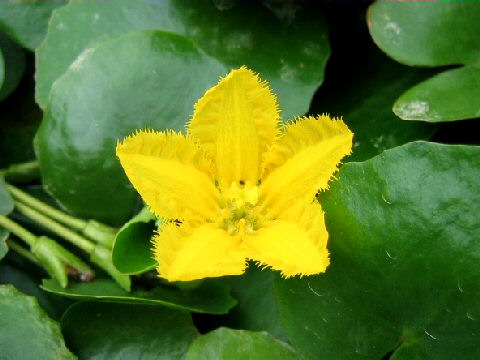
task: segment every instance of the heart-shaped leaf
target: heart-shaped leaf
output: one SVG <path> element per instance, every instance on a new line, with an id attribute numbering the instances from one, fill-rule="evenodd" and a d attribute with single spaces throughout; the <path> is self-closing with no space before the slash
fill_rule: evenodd
<path id="1" fill-rule="evenodd" d="M 317 7 L 307 4 L 290 8 L 281 19 L 260 3 L 238 1 L 229 11 L 219 11 L 211 1 L 158 1 L 116 0 L 107 4 L 96 2 L 72 2 L 55 12 L 50 23 L 47 39 L 37 51 L 37 101 L 45 109 L 52 83 L 63 74 L 81 53 L 94 44 L 104 40 L 109 37 L 132 31 L 150 29 L 167 31 L 183 35 L 195 41 L 201 49 L 224 64 L 228 68 L 235 68 L 245 65 L 262 75 L 263 79 L 268 80 L 278 96 L 283 118 L 289 119 L 306 112 L 313 94 L 323 80 L 324 68 L 330 52 L 327 35 L 327 29 L 322 14 Z"/>
<path id="2" fill-rule="evenodd" d="M 131 216 L 138 196 L 127 179 L 115 154 L 116 142 L 138 129 L 149 129 L 162 130 L 167 128 L 182 129 L 191 114 L 194 102 L 226 72 L 225 67 L 198 49 L 193 42 L 181 36 L 159 31 L 142 31 L 123 35 L 86 50 L 82 54 L 64 75 L 56 81 L 51 93 L 49 106 L 35 140 L 35 146 L 42 172 L 44 185 L 65 207 L 81 216 L 116 224 L 122 223 Z"/>
<path id="3" fill-rule="evenodd" d="M 480 228 L 477 223 L 480 210 L 479 186 L 480 148 L 471 146 L 452 146 L 421 142 L 415 142 L 387 151 L 366 162 L 345 164 L 328 192 L 322 194 L 321 201 L 324 208 L 330 237 L 331 265 L 323 275 L 287 280 L 279 280 L 276 284 L 282 323 L 289 339 L 298 351 L 311 359 L 380 359 L 389 354 L 391 359 L 411 359 L 415 358 L 450 359 L 457 357 L 460 350 L 463 358 L 475 359 L 480 357 L 480 350 L 476 340 L 479 334 L 480 304 Z"/>
<path id="4" fill-rule="evenodd" d="M 0 285 L 0 346 L 2 358 L 9 359 L 15 359 L 20 357 L 25 360 L 48 359 L 75 359 L 74 355 L 70 353 L 66 347 L 58 324 L 49 318 L 39 306 L 35 298 L 23 294 L 10 285 Z"/>
<path id="5" fill-rule="evenodd" d="M 179 359 L 183 358 L 190 344 L 198 335 L 190 316 L 187 312 L 138 304 L 127 304 L 85 301 L 76 304 L 69 308 L 62 319 L 61 326 L 67 343 L 79 358 L 84 359 Z"/>
<path id="6" fill-rule="evenodd" d="M 206 281 L 196 288 L 189 290 L 180 290 L 174 287 L 160 286 L 155 287 L 147 291 L 143 290 L 135 290 L 129 293 L 118 286 L 115 282 L 105 279 L 97 279 L 89 283 L 75 283 L 71 282 L 67 288 L 63 288 L 54 280 L 43 280 L 42 288 L 47 291 L 70 298 L 80 300 L 107 300 L 120 302 L 137 303 L 151 305 L 158 305 L 201 313 L 223 314 L 229 311 L 237 302 L 231 296 L 227 287 L 212 281 Z"/>

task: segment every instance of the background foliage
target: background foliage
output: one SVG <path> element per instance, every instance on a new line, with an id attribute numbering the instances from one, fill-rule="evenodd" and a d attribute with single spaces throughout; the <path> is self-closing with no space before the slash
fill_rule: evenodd
<path id="1" fill-rule="evenodd" d="M 48 236 L 97 273 L 93 282 L 83 282 L 70 278 L 65 288 L 58 275 L 76 261 L 52 251 L 46 259 L 56 259 L 56 270 L 46 266 L 34 245 L 30 253 L 21 240 L 0 224 L 0 344 L 3 357 L 29 359 L 130 359 L 134 358 L 193 359 L 424 359 L 479 358 L 480 284 L 480 192 L 480 137 L 474 127 L 480 116 L 480 4 L 473 2 L 294 2 L 224 0 L 158 1 L 119 0 L 106 2 L 0 1 L 0 169 L 0 213 L 37 235 Z M 346 159 L 328 191 L 317 195 L 326 213 L 331 265 L 323 275 L 284 280 L 272 271 L 251 266 L 244 276 L 171 284 L 156 278 L 150 252 L 150 238 L 156 226 L 161 226 L 142 205 L 115 158 L 115 142 L 139 128 L 181 129 L 190 117 L 195 101 L 229 70 L 245 64 L 263 77 L 278 95 L 284 122 L 307 113 L 341 115 L 355 134 L 353 155 Z M 21 202 L 8 183 L 17 185 L 34 197 L 74 215 L 68 225 L 75 235 L 50 227 L 21 211 Z M 70 241 L 88 237 L 93 248 L 87 251 Z M 37 159 L 41 176 L 35 163 L 19 168 L 16 164 Z M 114 234 L 97 220 L 117 228 Z M 93 242 L 90 230 L 102 236 Z"/>

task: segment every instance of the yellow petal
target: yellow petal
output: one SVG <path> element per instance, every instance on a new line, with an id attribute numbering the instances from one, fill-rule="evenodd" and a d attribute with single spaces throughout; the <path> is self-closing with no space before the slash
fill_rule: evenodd
<path id="1" fill-rule="evenodd" d="M 279 113 L 275 96 L 271 92 L 266 83 L 262 82 L 251 70 L 243 67 L 232 71 L 215 86 L 211 89 L 196 103 L 193 117 L 188 126 L 188 130 L 199 144 L 210 154 L 215 161 L 217 179 L 221 188 L 226 189 L 235 181 L 244 181 L 256 184 L 259 178 L 262 153 L 272 146 L 276 138 L 278 130 Z"/>
<path id="2" fill-rule="evenodd" d="M 286 126 L 283 135 L 277 142 L 272 150 L 264 156 L 264 172 L 259 194 L 259 202 L 262 212 L 271 217 L 275 217 L 294 203 L 303 202 L 310 203 L 319 189 L 327 189 L 329 180 L 338 168 L 338 164 L 343 157 L 351 152 L 353 134 L 341 120 L 333 119 L 323 115 L 316 119 L 312 117 L 304 118 Z"/>
<path id="3" fill-rule="evenodd" d="M 149 207 L 157 216 L 168 219 L 213 218 L 218 211 L 218 200 L 219 194 L 214 184 L 212 167 L 201 151 L 190 137 L 186 137 L 180 133 L 168 132 L 141 131 L 118 142 L 116 151 L 122 165 L 129 179 Z"/>
<path id="4" fill-rule="evenodd" d="M 205 223 L 193 229 L 187 224 L 176 225 L 172 223 L 165 226 L 160 233 L 153 238 L 155 257 L 158 262 L 157 270 L 160 276 L 170 281 L 188 281 L 208 277 L 215 277 L 227 275 L 239 275 L 244 273 L 246 264 L 245 255 L 240 238 L 236 236 L 229 236 L 225 230 L 217 228 L 211 223 Z"/>
<path id="5" fill-rule="evenodd" d="M 328 235 L 325 225 L 323 213 L 319 204 L 316 202 L 308 205 L 294 206 L 277 219 L 272 221 L 264 227 L 256 231 L 254 235 L 247 236 L 244 241 L 248 258 L 258 261 L 262 265 L 269 266 L 276 270 L 280 270 L 283 276 L 288 277 L 299 275 L 311 275 L 324 272 L 329 264 L 327 245 Z"/>

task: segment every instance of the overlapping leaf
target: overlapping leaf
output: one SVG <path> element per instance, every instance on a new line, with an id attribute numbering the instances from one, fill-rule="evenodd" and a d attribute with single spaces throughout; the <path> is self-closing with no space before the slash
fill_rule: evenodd
<path id="1" fill-rule="evenodd" d="M 397 100 L 393 111 L 404 120 L 422 120 L 432 122 L 459 120 L 480 117 L 480 111 L 477 100 L 480 95 L 480 75 L 477 67 L 480 60 L 480 21 L 480 7 L 474 2 L 444 2 L 440 4 L 433 2 L 386 2 L 378 1 L 369 8 L 368 21 L 371 34 L 378 46 L 394 59 L 407 65 L 424 66 L 465 65 L 464 70 L 452 71 L 439 75 L 409 90 Z M 456 101 L 463 96 L 462 101 Z"/>

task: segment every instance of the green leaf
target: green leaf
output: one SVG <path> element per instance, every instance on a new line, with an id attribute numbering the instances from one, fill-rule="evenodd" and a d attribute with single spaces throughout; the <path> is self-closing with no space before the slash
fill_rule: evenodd
<path id="1" fill-rule="evenodd" d="M 39 306 L 37 300 L 33 297 L 27 296 L 23 294 L 10 285 L 0 285 L 0 346 L 2 353 L 2 357 L 6 359 L 14 359 L 19 358 L 20 354 L 22 359 L 75 359 L 75 356 L 69 352 L 64 343 L 58 324 L 49 318 Z"/>
<path id="2" fill-rule="evenodd" d="M 6 243 L 7 240 L 9 236 L 9 231 L 1 227 L 0 228 L 0 261 L 6 255 L 8 251 L 8 247 Z"/>
<path id="3" fill-rule="evenodd" d="M 377 45 L 391 57 L 402 63 L 410 65 L 437 66 L 462 64 L 466 65 L 477 64 L 480 60 L 480 21 L 480 7 L 473 2 L 444 2 L 439 6 L 430 2 L 382 2 L 378 1 L 370 7 L 368 17 L 370 32 Z M 399 99 L 394 110 L 403 120 L 421 120 L 436 122 L 467 119 L 480 116 L 478 110 L 479 78 L 477 68 L 467 68 L 450 71 L 436 77 L 410 90 Z"/>
<path id="4" fill-rule="evenodd" d="M 49 106 L 35 140 L 35 146 L 42 172 L 45 187 L 68 209 L 81 216 L 115 224 L 122 223 L 131 216 L 138 196 L 127 179 L 115 154 L 116 142 L 138 129 L 147 128 L 161 130 L 168 128 L 182 129 L 193 110 L 193 104 L 206 90 L 217 82 L 219 76 L 226 73 L 225 67 L 199 50 L 192 41 L 180 36 L 160 31 L 142 31 L 123 35 L 86 50 L 82 54 L 64 75 L 56 81 L 52 91 Z"/>
<path id="5" fill-rule="evenodd" d="M 392 110 L 401 118 L 407 120 L 421 120 L 431 122 L 460 120 L 480 117 L 480 68 L 471 66 L 466 66 L 462 68 L 446 71 L 419 84 L 406 91 L 395 103 Z"/>
<path id="6" fill-rule="evenodd" d="M 480 7 L 474 2 L 443 2 L 440 6 L 433 2 L 379 2 L 374 3 L 369 9 L 368 16 L 368 23 L 372 37 L 380 48 L 397 61 L 409 65 L 439 66 L 453 64 L 470 64 L 478 62 L 480 58 L 480 39 L 478 35 L 480 31 Z"/>
<path id="7" fill-rule="evenodd" d="M 79 302 L 68 309 L 62 319 L 61 326 L 67 342 L 72 351 L 82 359 L 179 359 L 183 358 L 189 346 L 198 334 L 189 314 L 183 311 L 155 307 L 137 304 L 126 304 L 99 302 Z"/>
<path id="8" fill-rule="evenodd" d="M 5 185 L 5 183 L 3 178 L 0 174 L 0 215 L 7 215 L 11 212 L 13 211 L 15 205 L 13 200 Z"/>
<path id="9" fill-rule="evenodd" d="M 276 339 L 266 332 L 252 332 L 244 330 L 233 330 L 226 328 L 220 328 L 197 338 L 193 343 L 187 353 L 186 360 L 203 360 L 217 359 L 242 360 L 246 359 L 251 360 L 298 359 L 298 356 L 290 346 Z"/>
<path id="10" fill-rule="evenodd" d="M 0 31 L 0 101 L 4 100 L 13 90 L 15 90 L 19 83 L 25 70 L 25 58 L 24 51 L 17 45 L 11 41 L 4 35 Z"/>
<path id="11" fill-rule="evenodd" d="M 163 286 L 157 286 L 147 291 L 138 289 L 129 293 L 118 286 L 115 282 L 105 279 L 96 279 L 89 283 L 77 283 L 71 282 L 66 289 L 62 288 L 55 280 L 43 280 L 42 288 L 47 291 L 63 296 L 79 300 L 94 300 L 92 299 L 158 305 L 201 313 L 223 314 L 229 311 L 237 302 L 230 296 L 228 288 L 214 282 L 205 282 L 195 289 L 184 291 L 171 287 Z"/>
<path id="12" fill-rule="evenodd" d="M 49 18 L 54 9 L 64 5 L 64 1 L 45 1 L 41 0 L 25 1 L 15 1 L 4 1 L 1 3 L 0 20 L 0 29 L 24 47 L 31 50 L 35 49 L 45 37 Z"/>
<path id="13" fill-rule="evenodd" d="M 125 274 L 138 274 L 155 268 L 156 262 L 153 256 L 151 248 L 151 239 L 156 228 L 155 218 L 150 212 L 148 208 L 144 207 L 141 211 L 123 226 L 117 233 L 113 247 L 112 258 L 113 265 L 121 272 Z"/>
<path id="14" fill-rule="evenodd" d="M 278 96 L 283 118 L 289 119 L 307 112 L 313 94 L 323 80 L 324 68 L 330 52 L 327 35 L 327 28 L 322 15 L 315 6 L 307 4 L 293 8 L 286 14 L 287 19 L 279 19 L 261 3 L 239 1 L 228 11 L 219 11 L 211 1 L 120 1 L 110 1 L 107 5 L 97 2 L 73 2 L 55 12 L 50 23 L 47 40 L 37 51 L 38 66 L 37 71 L 37 101 L 45 109 L 49 93 L 52 85 L 87 48 L 109 37 L 136 30 L 152 29 L 169 31 L 191 38 L 204 51 L 221 62 L 228 68 L 235 68 L 245 65 L 260 73 L 263 79 L 268 80 Z"/>
<path id="15" fill-rule="evenodd" d="M 324 275 L 288 280 L 279 280 L 276 284 L 282 323 L 289 339 L 297 350 L 310 359 L 380 359 L 393 351 L 392 359 L 452 359 L 460 353 L 462 358 L 480 358 L 480 351 L 476 340 L 479 334 L 480 304 L 478 300 L 480 293 L 480 228 L 477 221 L 480 208 L 479 186 L 480 148 L 471 146 L 452 146 L 422 142 L 415 142 L 389 150 L 366 162 L 345 164 L 328 192 L 321 194 L 321 202 L 325 211 L 330 240 L 331 264 Z"/>

